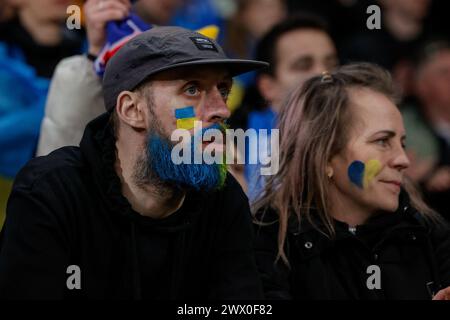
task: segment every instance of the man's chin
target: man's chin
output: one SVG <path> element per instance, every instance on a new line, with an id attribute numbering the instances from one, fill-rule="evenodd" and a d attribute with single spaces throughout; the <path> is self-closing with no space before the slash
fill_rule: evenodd
<path id="1" fill-rule="evenodd" d="M 224 144 L 211 142 L 204 147 L 201 163 L 175 163 L 172 158 L 172 154 L 173 146 L 166 140 L 157 135 L 150 135 L 147 148 L 148 155 L 147 159 L 150 170 L 159 182 L 168 186 L 184 190 L 192 190 L 204 192 L 218 190 L 222 188 L 226 179 L 227 169 L 223 157 Z M 194 148 L 191 148 L 191 159 L 195 160 Z M 213 150 L 217 156 L 207 159 L 204 157 L 210 157 Z"/>
<path id="2" fill-rule="evenodd" d="M 185 191 L 210 192 L 216 191 L 222 189 L 224 186 L 227 173 L 226 165 L 208 164 L 192 164 L 190 165 L 184 165 L 178 168 L 169 174 L 166 171 L 164 174 L 156 173 L 162 183 L 177 189 Z"/>

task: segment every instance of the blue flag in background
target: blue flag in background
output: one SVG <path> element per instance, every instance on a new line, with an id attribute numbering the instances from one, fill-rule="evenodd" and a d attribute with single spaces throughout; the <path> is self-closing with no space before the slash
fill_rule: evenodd
<path id="1" fill-rule="evenodd" d="M 130 13 L 128 17 L 120 21 L 112 21 L 107 23 L 106 29 L 107 41 L 105 45 L 95 61 L 94 66 L 96 73 L 101 77 L 103 76 L 105 69 L 107 63 L 118 50 L 126 43 L 134 37 L 143 32 L 150 29 L 152 26 L 144 22 L 134 13 Z"/>
<path id="2" fill-rule="evenodd" d="M 26 64 L 24 55 L 19 49 L 10 47 L 0 42 L 0 86 L 2 93 L 0 96 L 0 177 L 9 178 L 13 178 L 24 164 L 34 156 L 40 129 L 40 124 L 43 117 L 46 98 L 49 85 L 49 79 L 38 77 L 34 69 Z"/>

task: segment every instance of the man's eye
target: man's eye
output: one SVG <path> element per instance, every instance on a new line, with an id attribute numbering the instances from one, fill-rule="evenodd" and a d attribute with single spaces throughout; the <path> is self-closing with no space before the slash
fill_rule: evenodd
<path id="1" fill-rule="evenodd" d="M 219 89 L 221 96 L 225 99 L 227 99 L 230 94 L 231 90 L 230 88 L 221 88 Z"/>
<path id="2" fill-rule="evenodd" d="M 314 63 L 313 59 L 307 58 L 295 62 L 291 67 L 291 70 L 298 71 L 308 71 L 313 68 L 314 64 Z"/>
<path id="3" fill-rule="evenodd" d="M 185 89 L 185 92 L 189 95 L 193 96 L 197 94 L 198 94 L 199 91 L 197 86 L 193 85 L 190 86 Z"/>

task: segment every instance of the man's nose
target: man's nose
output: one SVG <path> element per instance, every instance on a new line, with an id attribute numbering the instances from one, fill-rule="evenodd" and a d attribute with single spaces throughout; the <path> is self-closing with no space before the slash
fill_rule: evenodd
<path id="1" fill-rule="evenodd" d="M 207 95 L 205 100 L 205 104 L 203 110 L 203 115 L 201 120 L 206 122 L 213 123 L 221 122 L 229 118 L 231 114 L 225 100 L 218 89 L 212 89 Z"/>

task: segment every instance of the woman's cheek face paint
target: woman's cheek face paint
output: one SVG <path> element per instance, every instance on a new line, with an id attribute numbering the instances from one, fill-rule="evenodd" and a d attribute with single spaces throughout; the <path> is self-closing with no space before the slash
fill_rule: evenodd
<path id="1" fill-rule="evenodd" d="M 371 159 L 364 163 L 364 162 L 356 160 L 351 163 L 348 168 L 348 176 L 351 182 L 360 188 L 363 189 L 367 188 L 371 180 L 378 175 L 381 170 L 381 165 L 380 161 L 375 159 Z"/>

